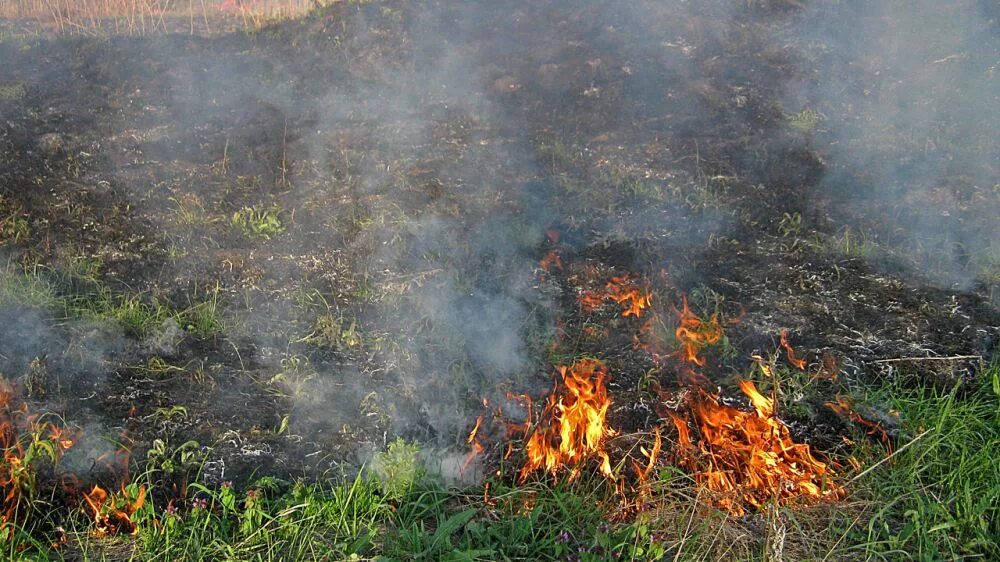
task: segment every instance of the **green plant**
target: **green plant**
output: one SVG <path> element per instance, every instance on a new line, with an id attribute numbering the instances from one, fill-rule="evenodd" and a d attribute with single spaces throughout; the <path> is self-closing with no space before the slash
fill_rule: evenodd
<path id="1" fill-rule="evenodd" d="M 18 205 L 0 196 L 0 245 L 12 243 L 18 243 L 27 240 L 30 236 L 30 227 L 27 218 L 27 213 Z"/>
<path id="2" fill-rule="evenodd" d="M 393 501 L 401 501 L 426 474 L 419 445 L 407 443 L 403 438 L 398 438 L 389 444 L 386 451 L 376 453 L 373 464 L 373 469 L 382 481 L 385 497 Z"/>
<path id="3" fill-rule="evenodd" d="M 802 216 L 800 212 L 790 213 L 784 213 L 778 225 L 778 231 L 782 237 L 787 237 L 799 234 L 802 227 Z"/>
<path id="4" fill-rule="evenodd" d="M 870 552 L 897 555 L 904 553 L 913 560 L 961 559 L 967 557 L 1000 559 L 1000 401 L 1000 363 L 982 370 L 969 389 L 961 382 L 947 393 L 931 388 L 909 388 L 893 385 L 875 391 L 874 398 L 888 403 L 900 411 L 908 439 L 889 460 L 874 470 L 868 483 L 876 511 L 868 523 L 865 546 Z"/>
<path id="5" fill-rule="evenodd" d="M 285 228 L 280 216 L 280 208 L 275 206 L 269 209 L 262 209 L 255 207 L 245 207 L 235 212 L 232 217 L 231 224 L 244 235 L 250 238 L 267 240 L 282 233 Z"/>
<path id="6" fill-rule="evenodd" d="M 220 287 L 217 283 L 214 288 L 210 291 L 200 300 L 191 300 L 186 308 L 176 314 L 180 324 L 188 333 L 201 338 L 209 338 L 215 335 L 223 328 L 222 309 L 219 301 Z"/>
<path id="7" fill-rule="evenodd" d="M 173 448 L 166 439 L 154 439 L 152 445 L 146 454 L 146 471 L 149 476 L 155 475 L 160 478 L 174 479 L 176 477 L 185 477 L 196 472 L 207 457 L 208 451 L 202 447 L 197 441 L 189 440 Z M 179 410 L 175 408 L 161 409 L 153 413 L 163 420 L 168 421 L 177 417 L 185 418 L 187 414 L 183 407 Z"/>
<path id="8" fill-rule="evenodd" d="M 788 117 L 789 126 L 800 132 L 807 133 L 814 133 L 822 119 L 822 115 L 816 111 L 808 108 Z"/>

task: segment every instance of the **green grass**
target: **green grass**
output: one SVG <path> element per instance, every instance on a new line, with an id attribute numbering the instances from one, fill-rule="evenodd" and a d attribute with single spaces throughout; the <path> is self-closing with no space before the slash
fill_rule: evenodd
<path id="1" fill-rule="evenodd" d="M 172 317 L 187 333 L 200 338 L 210 338 L 223 329 L 222 303 L 219 298 L 219 287 L 193 295 L 183 308 L 162 302 L 152 296 L 113 288 L 98 279 L 99 266 L 91 260 L 75 260 L 64 269 L 37 266 L 25 268 L 10 266 L 0 270 L 0 306 L 8 305 L 29 306 L 45 310 L 60 320 L 86 318 L 113 323 L 121 327 L 127 334 L 138 337 L 147 337 Z"/>
<path id="2" fill-rule="evenodd" d="M 266 209 L 255 207 L 244 207 L 233 214 L 231 221 L 233 227 L 247 237 L 254 239 L 267 240 L 284 232 L 285 226 L 280 217 L 281 209 L 277 207 Z"/>
<path id="3" fill-rule="evenodd" d="M 949 560 L 975 555 L 982 559 L 1000 559 L 1000 364 L 995 363 L 980 373 L 975 381 L 958 385 L 948 392 L 925 388 L 888 387 L 880 390 L 876 398 L 898 409 L 911 439 L 921 437 L 905 449 L 901 447 L 892 459 L 873 473 L 871 485 L 876 497 L 875 512 L 868 524 L 865 541 L 871 551 L 881 553 L 888 559 Z"/>

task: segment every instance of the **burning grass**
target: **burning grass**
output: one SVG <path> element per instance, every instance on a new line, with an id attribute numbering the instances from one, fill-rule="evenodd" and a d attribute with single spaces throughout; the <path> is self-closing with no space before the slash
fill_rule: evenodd
<path id="1" fill-rule="evenodd" d="M 531 473 L 541 470 L 555 476 L 568 469 L 571 480 L 578 476 L 581 464 L 590 459 L 598 460 L 601 474 L 610 477 L 612 473 L 608 454 L 605 449 L 605 439 L 615 434 L 606 423 L 607 410 L 611 404 L 605 382 L 608 376 L 608 370 L 602 362 L 592 359 L 582 359 L 569 366 L 559 366 L 557 370 L 561 379 L 549 396 L 537 424 L 532 424 L 530 417 L 526 424 L 529 436 L 525 445 L 526 461 L 520 472 L 521 480 L 525 480 Z"/>
<path id="2" fill-rule="evenodd" d="M 775 417 L 774 402 L 760 394 L 752 382 L 745 380 L 740 382 L 740 388 L 753 404 L 753 412 L 745 412 L 721 403 L 719 397 L 699 389 L 687 395 L 685 416 L 669 413 L 679 435 L 679 446 L 675 453 L 675 462 L 693 475 L 696 481 L 712 493 L 713 502 L 735 515 L 744 515 L 748 508 L 759 510 L 771 502 L 787 503 L 797 498 L 812 499 L 835 499 L 844 495 L 833 479 L 834 473 L 829 464 L 816 458 L 808 445 L 794 441 L 787 426 Z M 694 425 L 696 434 L 693 438 L 690 425 Z"/>
<path id="3" fill-rule="evenodd" d="M 52 469 L 67 450 L 73 446 L 76 438 L 75 432 L 51 422 L 42 420 L 38 414 L 29 412 L 27 405 L 18 398 L 19 391 L 5 379 L 0 378 L 0 461 L 0 536 L 9 541 L 15 537 L 17 527 L 21 526 L 35 508 L 34 503 L 39 497 L 39 476 L 44 469 Z"/>

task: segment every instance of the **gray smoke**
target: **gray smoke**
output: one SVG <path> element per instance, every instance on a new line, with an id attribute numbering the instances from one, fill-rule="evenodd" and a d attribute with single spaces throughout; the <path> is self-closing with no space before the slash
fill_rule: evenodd
<path id="1" fill-rule="evenodd" d="M 789 107 L 814 109 L 822 115 L 815 145 L 827 163 L 826 175 L 812 194 L 814 205 L 833 205 L 824 210 L 842 213 L 842 220 L 909 258 L 909 270 L 933 284 L 970 286 L 999 261 L 1000 233 L 994 222 L 1000 214 L 997 132 L 1000 121 L 1000 81 L 997 74 L 1000 63 L 1000 21 L 996 3 L 971 0 L 954 2 L 880 0 L 871 2 L 816 2 L 797 16 L 792 32 L 805 75 L 789 86 Z"/>

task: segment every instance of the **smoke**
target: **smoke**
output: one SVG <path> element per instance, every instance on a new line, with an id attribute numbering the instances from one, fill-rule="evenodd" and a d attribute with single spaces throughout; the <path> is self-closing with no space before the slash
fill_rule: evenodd
<path id="1" fill-rule="evenodd" d="M 815 146 L 826 162 L 826 174 L 811 193 L 815 205 L 833 204 L 830 210 L 844 222 L 906 257 L 912 277 L 919 273 L 926 283 L 969 287 L 997 262 L 1000 234 L 994 223 L 1000 211 L 996 162 L 1000 161 L 996 133 L 999 123 L 1000 81 L 997 76 L 1000 53 L 1000 22 L 995 3 L 972 1 L 950 2 L 881 0 L 873 2 L 816 2 L 797 16 L 791 37 L 798 47 L 803 80 L 789 84 L 789 105 L 794 112 L 806 107 L 822 114 Z"/>

